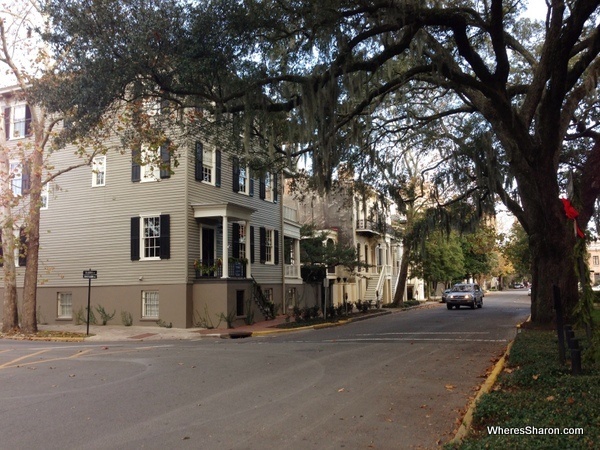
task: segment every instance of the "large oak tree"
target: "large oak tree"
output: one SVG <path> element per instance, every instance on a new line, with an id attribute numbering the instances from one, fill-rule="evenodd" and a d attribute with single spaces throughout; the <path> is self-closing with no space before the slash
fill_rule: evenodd
<path id="1" fill-rule="evenodd" d="M 562 173 L 567 166 L 572 170 L 573 201 L 580 211 L 578 222 L 583 229 L 593 213 L 600 190 L 600 142 L 597 138 L 600 35 L 598 0 L 549 0 L 546 22 L 536 27 L 519 18 L 520 0 L 447 1 L 429 2 L 410 0 L 258 0 L 193 2 L 145 0 L 52 0 L 48 12 L 54 22 L 49 41 L 56 47 L 59 64 L 45 82 L 46 106 L 52 110 L 69 110 L 81 130 L 94 123 L 114 101 L 129 101 L 136 96 L 155 96 L 169 99 L 181 108 L 200 107 L 216 113 L 243 114 L 245 133 L 261 134 L 270 147 L 290 158 L 305 152 L 312 154 L 314 173 L 327 183 L 341 162 L 359 163 L 363 152 L 378 149 L 365 144 L 377 117 L 385 121 L 392 105 L 399 111 L 392 116 L 406 132 L 427 129 L 452 143 L 446 159 L 455 179 L 459 179 L 484 198 L 496 193 L 528 233 L 533 265 L 532 319 L 543 323 L 552 320 L 552 284 L 560 286 L 567 311 L 577 302 L 577 282 L 573 249 L 577 240 L 559 197 L 564 191 Z"/>

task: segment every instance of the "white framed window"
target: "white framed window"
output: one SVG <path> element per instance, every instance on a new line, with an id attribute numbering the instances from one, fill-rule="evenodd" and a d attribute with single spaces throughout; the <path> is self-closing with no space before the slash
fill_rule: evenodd
<path id="1" fill-rule="evenodd" d="M 142 319 L 159 319 L 159 291 L 142 291 Z"/>
<path id="2" fill-rule="evenodd" d="M 57 292 L 57 317 L 60 319 L 72 319 L 72 292 Z"/>
<path id="3" fill-rule="evenodd" d="M 265 186 L 265 200 L 269 201 L 273 201 L 273 176 L 271 173 L 267 173 L 264 180 Z"/>
<path id="4" fill-rule="evenodd" d="M 263 295 L 264 293 L 265 300 L 272 303 L 273 301 L 273 289 L 271 288 L 267 288 L 263 290 Z"/>
<path id="5" fill-rule="evenodd" d="M 25 104 L 19 104 L 21 105 L 16 105 L 11 108 L 10 129 L 10 139 L 17 139 L 24 138 L 28 133 L 28 129 L 30 118 L 28 118 L 28 106 Z"/>
<path id="6" fill-rule="evenodd" d="M 214 150 L 210 149 L 205 146 L 203 149 L 202 160 L 202 181 L 211 184 L 215 184 L 215 163 L 216 159 Z"/>
<path id="7" fill-rule="evenodd" d="M 15 196 L 21 196 L 23 192 L 23 166 L 20 162 L 16 161 L 10 162 L 10 167 L 11 187 L 12 191 Z"/>
<path id="8" fill-rule="evenodd" d="M 153 148 L 147 144 L 143 144 L 141 148 L 141 181 L 143 182 L 156 181 L 160 179 L 160 151 L 159 147 Z"/>
<path id="9" fill-rule="evenodd" d="M 92 187 L 105 186 L 106 180 L 106 158 L 105 154 L 100 156 L 93 157 L 92 164 Z"/>
<path id="10" fill-rule="evenodd" d="M 249 178 L 248 180 L 249 168 L 246 166 L 240 166 L 239 171 L 239 188 L 238 192 L 244 194 L 249 195 Z"/>
<path id="11" fill-rule="evenodd" d="M 600 265 L 600 257 L 598 256 L 593 256 L 593 265 Z"/>
<path id="12" fill-rule="evenodd" d="M 140 240 L 141 244 L 140 254 L 142 259 L 160 259 L 161 252 L 160 245 L 160 237 L 161 233 L 160 216 L 149 216 L 147 217 L 142 217 L 141 236 Z"/>
<path id="13" fill-rule="evenodd" d="M 162 114 L 162 100 L 154 98 L 150 98 L 148 99 L 144 99 L 142 107 L 145 113 L 149 116 L 154 116 Z"/>
<path id="14" fill-rule="evenodd" d="M 243 259 L 246 259 L 246 228 L 244 224 L 240 223 L 239 226 L 239 257 Z"/>
<path id="15" fill-rule="evenodd" d="M 170 214 L 141 214 L 130 218 L 130 253 L 131 261 L 148 260 L 155 260 L 170 259 Z"/>
<path id="16" fill-rule="evenodd" d="M 274 230 L 270 229 L 266 229 L 265 240 L 265 262 L 268 263 L 273 263 L 274 261 L 273 255 L 274 251 L 274 244 L 273 246 L 274 240 Z"/>
<path id="17" fill-rule="evenodd" d="M 47 210 L 49 205 L 49 192 L 50 188 L 49 187 L 49 183 L 46 183 L 42 188 L 40 200 L 41 202 L 41 209 L 43 210 Z"/>

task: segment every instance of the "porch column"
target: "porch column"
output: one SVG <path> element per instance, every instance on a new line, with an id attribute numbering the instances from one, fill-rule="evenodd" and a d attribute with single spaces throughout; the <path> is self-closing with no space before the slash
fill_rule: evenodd
<path id="1" fill-rule="evenodd" d="M 300 240 L 295 238 L 294 243 L 294 264 L 296 268 L 296 277 L 299 278 L 301 277 L 301 271 L 300 266 L 301 268 L 300 253 L 301 255 L 300 248 Z"/>
<path id="2" fill-rule="evenodd" d="M 228 278 L 228 249 L 229 245 L 228 230 L 228 220 L 227 216 L 222 216 L 222 274 L 222 278 Z"/>
<path id="3" fill-rule="evenodd" d="M 246 265 L 246 278 L 251 278 L 252 274 L 251 273 L 251 250 L 250 241 L 251 243 L 250 234 L 250 223 L 247 219 L 244 223 L 245 237 L 245 253 L 247 262 Z"/>

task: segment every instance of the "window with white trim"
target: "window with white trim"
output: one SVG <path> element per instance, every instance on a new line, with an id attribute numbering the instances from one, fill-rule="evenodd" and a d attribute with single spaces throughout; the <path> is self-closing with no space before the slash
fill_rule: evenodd
<path id="1" fill-rule="evenodd" d="M 106 158 L 105 154 L 100 156 L 95 156 L 92 161 L 92 187 L 105 186 L 106 176 Z"/>
<path id="2" fill-rule="evenodd" d="M 242 259 L 246 259 L 246 228 L 244 224 L 240 223 L 239 226 L 239 257 Z"/>
<path id="3" fill-rule="evenodd" d="M 142 259 L 160 258 L 160 216 L 154 216 L 152 217 L 142 217 L 141 242 L 141 251 Z"/>
<path id="4" fill-rule="evenodd" d="M 266 288 L 268 289 L 264 289 L 263 292 L 265 299 L 268 302 L 273 302 L 273 289 L 271 288 Z"/>
<path id="5" fill-rule="evenodd" d="M 264 180 L 265 186 L 265 200 L 269 201 L 273 201 L 273 180 L 272 182 L 273 175 L 270 173 L 266 173 Z"/>
<path id="6" fill-rule="evenodd" d="M 215 182 L 215 173 L 214 175 L 215 167 L 215 153 L 214 149 L 211 149 L 204 146 L 203 150 L 202 163 L 202 181 L 207 183 L 214 184 Z"/>
<path id="7" fill-rule="evenodd" d="M 142 215 L 131 217 L 130 222 L 130 233 L 131 241 L 130 249 L 132 261 L 170 259 L 170 215 L 166 214 L 142 214 Z"/>
<path id="8" fill-rule="evenodd" d="M 273 235 L 275 230 L 269 229 L 266 230 L 265 241 L 265 262 L 268 263 L 273 263 L 274 259 L 273 260 L 274 244 L 273 246 L 274 239 Z"/>
<path id="9" fill-rule="evenodd" d="M 10 171 L 11 187 L 12 191 L 15 196 L 21 196 L 23 192 L 23 165 L 19 161 L 10 162 Z"/>
<path id="10" fill-rule="evenodd" d="M 141 148 L 141 182 L 156 181 L 160 178 L 160 148 L 158 147 L 153 148 L 147 144 L 143 144 Z"/>
<path id="11" fill-rule="evenodd" d="M 593 265 L 600 265 L 600 257 L 598 256 L 593 256 Z"/>
<path id="12" fill-rule="evenodd" d="M 239 169 L 239 188 L 238 192 L 241 193 L 248 195 L 249 193 L 249 181 L 248 176 L 249 170 L 247 166 L 240 166 Z"/>
<path id="13" fill-rule="evenodd" d="M 159 319 L 159 291 L 142 291 L 142 319 Z"/>
<path id="14" fill-rule="evenodd" d="M 5 110 L 5 114 L 8 114 L 9 120 L 8 118 L 9 128 L 7 138 L 10 139 L 18 139 L 26 137 L 30 134 L 31 113 L 28 105 L 24 104 L 19 104 Z"/>
<path id="15" fill-rule="evenodd" d="M 57 292 L 57 317 L 60 319 L 72 319 L 72 292 Z"/>
<path id="16" fill-rule="evenodd" d="M 41 194 L 40 195 L 41 209 L 43 210 L 47 210 L 49 205 L 49 183 L 46 183 L 42 188 Z"/>

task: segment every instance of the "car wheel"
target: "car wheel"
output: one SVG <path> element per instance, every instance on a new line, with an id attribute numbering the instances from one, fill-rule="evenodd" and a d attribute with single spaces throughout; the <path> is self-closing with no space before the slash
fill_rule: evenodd
<path id="1" fill-rule="evenodd" d="M 450 310 L 452 309 L 452 305 L 451 304 L 447 304 L 447 309 Z"/>
<path id="2" fill-rule="evenodd" d="M 482 299 L 478 305 L 478 308 L 482 308 L 483 304 L 483 300 Z"/>
<path id="3" fill-rule="evenodd" d="M 470 305 L 471 310 L 472 309 L 475 309 L 476 302 L 474 300 Z"/>

